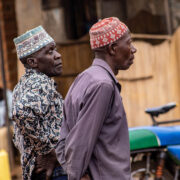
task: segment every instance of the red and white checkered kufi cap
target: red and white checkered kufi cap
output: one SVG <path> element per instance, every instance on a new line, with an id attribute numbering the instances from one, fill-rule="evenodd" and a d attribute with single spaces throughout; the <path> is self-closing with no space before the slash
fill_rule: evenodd
<path id="1" fill-rule="evenodd" d="M 97 22 L 97 23 L 92 26 L 89 32 L 90 36 L 90 39 L 91 49 L 94 49 L 105 46 L 113 42 L 114 42 L 123 36 L 124 33 L 128 31 L 128 27 L 117 18 L 115 17 L 109 17 L 111 18 L 106 18 Z"/>

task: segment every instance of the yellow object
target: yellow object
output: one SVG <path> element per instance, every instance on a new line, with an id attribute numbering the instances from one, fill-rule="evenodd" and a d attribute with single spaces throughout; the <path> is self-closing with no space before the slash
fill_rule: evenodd
<path id="1" fill-rule="evenodd" d="M 0 180 L 11 180 L 10 171 L 9 164 L 8 155 L 6 151 L 2 150 L 0 152 Z"/>

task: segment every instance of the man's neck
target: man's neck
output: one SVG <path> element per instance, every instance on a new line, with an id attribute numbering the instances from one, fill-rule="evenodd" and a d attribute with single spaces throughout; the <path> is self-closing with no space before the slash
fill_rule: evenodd
<path id="1" fill-rule="evenodd" d="M 110 67 L 115 75 L 117 74 L 117 73 L 114 68 L 112 60 L 113 59 L 106 54 L 96 53 L 95 56 L 95 58 L 101 59 L 107 62 L 107 63 Z"/>

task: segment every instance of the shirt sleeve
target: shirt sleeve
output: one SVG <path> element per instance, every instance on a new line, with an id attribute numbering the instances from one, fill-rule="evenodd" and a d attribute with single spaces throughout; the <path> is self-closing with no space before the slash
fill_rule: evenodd
<path id="1" fill-rule="evenodd" d="M 55 97 L 55 89 L 53 89 L 53 86 L 47 85 L 48 86 L 40 85 L 28 92 L 22 97 L 21 101 L 18 102 L 16 108 L 16 119 L 20 122 L 16 122 L 19 127 L 25 138 L 28 138 L 31 144 L 34 144 L 34 148 L 40 153 L 47 152 L 51 150 L 55 145 L 55 140 L 57 139 L 58 140 L 59 135 L 59 131 L 60 123 L 62 122 L 56 122 L 56 121 L 60 120 L 60 116 L 62 116 L 62 105 L 62 101 L 57 101 L 58 97 Z M 59 124 L 59 126 L 56 125 Z"/>
<path id="2" fill-rule="evenodd" d="M 79 180 L 84 174 L 88 167 L 92 153 L 99 135 L 104 121 L 108 114 L 111 105 L 114 89 L 112 84 L 108 84 L 104 82 L 97 84 L 92 87 L 88 88 L 88 90 L 84 98 L 82 109 L 80 111 L 75 125 L 70 131 L 66 138 L 65 147 L 65 153 L 66 169 L 68 176 L 68 180 Z"/>

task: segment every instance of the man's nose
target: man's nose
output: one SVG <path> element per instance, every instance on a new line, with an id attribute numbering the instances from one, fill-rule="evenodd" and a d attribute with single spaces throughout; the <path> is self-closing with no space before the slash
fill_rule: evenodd
<path id="1" fill-rule="evenodd" d="M 133 54 L 137 52 L 137 50 L 132 44 L 132 46 L 131 50 Z"/>
<path id="2" fill-rule="evenodd" d="M 55 51 L 55 59 L 60 59 L 61 58 L 61 54 L 59 52 Z"/>

